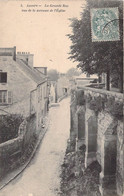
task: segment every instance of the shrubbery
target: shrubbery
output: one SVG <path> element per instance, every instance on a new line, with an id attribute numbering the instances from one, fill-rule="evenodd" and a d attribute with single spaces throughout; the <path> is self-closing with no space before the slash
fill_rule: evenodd
<path id="1" fill-rule="evenodd" d="M 2 143 L 9 140 L 17 137 L 18 135 L 18 130 L 20 125 L 23 120 L 23 117 L 19 115 L 13 114 L 9 115 L 1 115 L 0 118 L 0 143 Z"/>

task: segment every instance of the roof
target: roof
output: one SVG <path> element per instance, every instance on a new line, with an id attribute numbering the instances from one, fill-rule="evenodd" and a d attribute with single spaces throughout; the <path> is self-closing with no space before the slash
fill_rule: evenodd
<path id="1" fill-rule="evenodd" d="M 45 82 L 44 81 L 46 77 L 45 77 L 42 75 L 37 71 L 33 68 L 32 68 L 24 63 L 23 61 L 17 58 L 16 61 L 17 62 L 19 67 L 22 71 L 26 73 L 26 75 L 28 75 L 32 80 L 38 84 L 43 83 L 41 82 Z"/>
<path id="2" fill-rule="evenodd" d="M 45 79 L 45 74 L 43 74 L 40 70 L 36 69 L 39 67 L 34 67 L 35 72 L 36 72 L 42 76 L 40 77 L 44 77 Z"/>

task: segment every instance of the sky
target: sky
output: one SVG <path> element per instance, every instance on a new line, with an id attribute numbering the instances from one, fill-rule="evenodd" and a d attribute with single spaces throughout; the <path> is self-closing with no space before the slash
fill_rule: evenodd
<path id="1" fill-rule="evenodd" d="M 44 66 L 49 68 L 47 69 L 55 69 L 60 72 L 65 72 L 72 67 L 76 67 L 77 63 L 74 63 L 68 59 L 70 50 L 71 42 L 66 35 L 67 34 L 71 33 L 70 23 L 71 22 L 67 19 L 75 17 L 80 18 L 80 13 L 83 9 L 81 8 L 85 6 L 85 0 L 79 1 L 81 0 L 51 1 L 46 0 L 44 1 L 5 1 L 0 2 L 0 47 L 11 47 L 16 46 L 17 52 L 29 52 L 34 54 L 34 66 Z M 43 10 L 52 9 L 54 12 L 36 12 L 37 9 Z M 57 9 L 65 9 L 65 12 L 59 12 L 55 11 L 55 6 L 62 6 Z M 31 11 L 32 12 L 22 12 L 22 8 L 24 10 L 35 9 L 35 12 Z M 63 4 L 68 7 L 63 7 Z M 36 5 L 41 6 L 37 8 Z"/>

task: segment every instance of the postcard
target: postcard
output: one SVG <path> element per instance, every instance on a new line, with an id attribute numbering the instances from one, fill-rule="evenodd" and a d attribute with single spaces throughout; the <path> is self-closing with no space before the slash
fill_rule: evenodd
<path id="1" fill-rule="evenodd" d="M 0 3 L 0 116 L 0 196 L 99 196 L 124 196 L 124 149 L 123 142 L 124 138 L 123 129 L 123 1 L 113 0 L 32 0 L 1 0 Z"/>

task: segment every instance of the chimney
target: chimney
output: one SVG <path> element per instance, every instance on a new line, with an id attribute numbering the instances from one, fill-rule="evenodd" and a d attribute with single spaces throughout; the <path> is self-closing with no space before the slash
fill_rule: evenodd
<path id="1" fill-rule="evenodd" d="M 12 47 L 14 48 L 0 48 L 0 56 L 12 56 L 13 60 L 16 60 L 16 46 Z"/>
<path id="2" fill-rule="evenodd" d="M 32 68 L 33 68 L 33 59 L 34 55 L 29 53 L 30 52 L 17 52 L 17 58 L 23 61 L 24 63 Z"/>
<path id="3" fill-rule="evenodd" d="M 14 46 L 13 51 L 13 60 L 17 61 L 16 60 L 16 46 Z"/>

